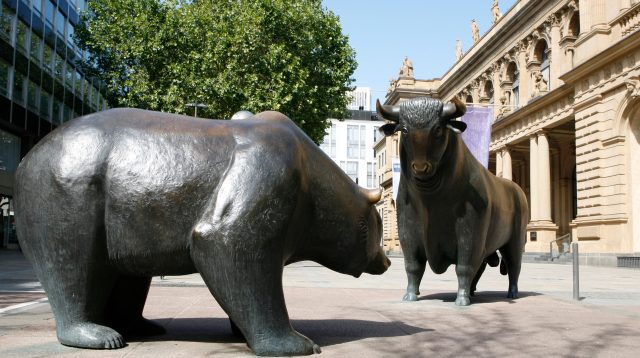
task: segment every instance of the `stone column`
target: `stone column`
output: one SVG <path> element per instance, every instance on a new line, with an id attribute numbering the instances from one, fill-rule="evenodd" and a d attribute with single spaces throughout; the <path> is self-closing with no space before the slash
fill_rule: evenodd
<path id="1" fill-rule="evenodd" d="M 539 194 L 538 165 L 539 167 L 538 158 L 538 144 L 536 135 L 532 135 L 530 138 L 530 191 L 531 221 L 534 222 L 539 220 L 539 209 L 538 201 L 540 193 Z"/>
<path id="2" fill-rule="evenodd" d="M 607 23 L 607 2 L 610 6 L 612 2 L 611 0 L 580 0 L 580 23 L 581 33 L 589 33 L 595 26 L 604 25 Z"/>
<path id="3" fill-rule="evenodd" d="M 519 100 L 520 106 L 525 106 L 530 97 L 530 75 L 527 69 L 526 54 L 526 46 L 524 42 L 520 42 L 518 46 L 517 58 L 519 73 Z"/>
<path id="4" fill-rule="evenodd" d="M 502 149 L 502 177 L 509 180 L 513 180 L 513 176 L 512 163 L 510 150 L 506 147 Z"/>
<path id="5" fill-rule="evenodd" d="M 538 179 L 539 183 L 537 187 L 539 188 L 538 219 L 544 221 L 551 221 L 551 186 L 550 163 L 550 156 L 548 139 L 546 133 L 542 131 L 537 133 L 537 139 L 538 153 L 537 157 L 538 163 Z"/>
<path id="6" fill-rule="evenodd" d="M 500 149 L 499 148 L 496 152 L 496 176 L 499 177 L 503 177 L 503 165 L 502 150 Z"/>
<path id="7" fill-rule="evenodd" d="M 492 123 L 495 122 L 498 113 L 500 101 L 501 96 L 503 96 L 503 91 L 500 85 L 500 73 L 501 67 L 499 63 L 495 63 L 492 67 L 493 70 L 492 74 L 492 78 L 491 78 L 494 90 L 494 97 L 493 99 L 494 105 L 492 108 L 492 112 L 493 116 L 492 119 Z"/>
<path id="8" fill-rule="evenodd" d="M 563 66 L 567 61 L 565 55 L 561 50 L 560 45 L 561 38 L 560 31 L 560 23 L 559 18 L 555 15 L 549 16 L 550 28 L 550 77 L 549 90 L 556 88 L 562 85 L 559 76 L 565 72 Z"/>

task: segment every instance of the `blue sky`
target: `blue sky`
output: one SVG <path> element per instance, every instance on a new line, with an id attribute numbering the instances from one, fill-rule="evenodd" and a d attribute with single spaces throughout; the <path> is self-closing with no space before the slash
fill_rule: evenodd
<path id="1" fill-rule="evenodd" d="M 491 8 L 494 0 L 322 0 L 323 6 L 340 17 L 343 33 L 349 36 L 350 45 L 356 50 L 358 66 L 354 74 L 355 85 L 360 86 L 371 87 L 373 104 L 378 97 L 383 103 L 390 77 L 396 77 L 405 55 L 413 62 L 415 77 L 419 79 L 439 78 L 454 64 L 456 39 L 460 39 L 465 52 L 472 46 L 471 20 L 475 19 L 478 24 L 481 36 L 492 26 Z M 505 14 L 518 0 L 499 0 L 500 11 Z"/>

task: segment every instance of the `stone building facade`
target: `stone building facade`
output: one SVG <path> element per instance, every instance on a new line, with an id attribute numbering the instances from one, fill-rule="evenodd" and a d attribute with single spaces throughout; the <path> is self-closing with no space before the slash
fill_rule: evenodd
<path id="1" fill-rule="evenodd" d="M 490 168 L 496 175 L 514 180 L 526 191 L 532 215 L 525 250 L 529 252 L 546 252 L 560 243 L 557 238 L 567 235 L 580 244 L 581 253 L 595 254 L 632 255 L 640 252 L 640 30 L 640 0 L 520 0 L 494 22 L 493 26 L 440 78 L 430 81 L 398 79 L 390 88 L 385 104 L 396 104 L 408 98 L 425 95 L 447 100 L 456 96 L 473 105 L 493 107 L 494 118 L 490 150 Z"/>

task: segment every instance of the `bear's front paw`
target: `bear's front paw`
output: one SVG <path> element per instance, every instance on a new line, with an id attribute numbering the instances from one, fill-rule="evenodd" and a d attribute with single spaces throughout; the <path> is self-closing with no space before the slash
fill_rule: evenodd
<path id="1" fill-rule="evenodd" d="M 308 355 L 321 353 L 320 347 L 308 338 L 296 332 L 291 332 L 293 333 L 283 336 L 279 336 L 265 337 L 258 342 L 251 345 L 251 347 L 255 354 L 259 356 L 291 356 Z"/>
<path id="2" fill-rule="evenodd" d="M 88 322 L 83 322 L 64 326 L 58 329 L 58 338 L 61 344 L 74 347 L 98 349 L 115 349 L 124 347 L 126 345 L 123 337 L 116 331 L 111 328 L 104 326 Z"/>

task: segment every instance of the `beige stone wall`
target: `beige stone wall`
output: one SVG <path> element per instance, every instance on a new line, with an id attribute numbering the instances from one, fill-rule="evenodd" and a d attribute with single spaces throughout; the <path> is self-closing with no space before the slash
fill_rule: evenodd
<path id="1" fill-rule="evenodd" d="M 398 134 L 380 139 L 374 146 L 374 153 L 376 160 L 376 165 L 377 177 L 380 178 L 380 186 L 383 191 L 382 198 L 377 205 L 378 212 L 380 213 L 383 223 L 383 249 L 388 252 L 397 253 L 401 252 L 398 236 L 397 221 L 395 206 L 393 199 L 392 180 L 392 162 L 394 157 L 397 157 L 398 143 Z"/>
<path id="2" fill-rule="evenodd" d="M 493 106 L 495 116 L 490 153 L 497 175 L 514 180 L 527 194 L 531 209 L 530 237 L 525 249 L 532 252 L 547 252 L 557 237 L 570 233 L 584 253 L 640 253 L 640 202 L 640 167 L 640 2 L 633 0 L 581 0 L 542 1 L 520 0 L 491 27 L 439 80 L 415 80 L 420 86 L 400 81 L 387 95 L 386 104 L 396 104 L 409 97 L 428 96 L 447 100 L 455 96 L 474 103 Z M 518 84 L 519 96 L 514 90 Z"/>

